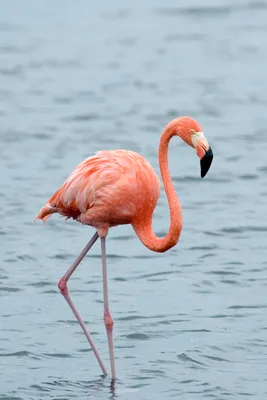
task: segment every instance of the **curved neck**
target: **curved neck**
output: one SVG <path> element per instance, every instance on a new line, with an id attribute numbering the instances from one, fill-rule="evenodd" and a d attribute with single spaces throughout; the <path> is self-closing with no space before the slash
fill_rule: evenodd
<path id="1" fill-rule="evenodd" d="M 168 164 L 168 146 L 171 139 L 174 135 L 177 135 L 177 125 L 170 123 L 165 129 L 161 137 L 158 154 L 160 168 L 162 179 L 167 197 L 170 211 L 170 225 L 168 233 L 165 237 L 161 238 L 157 237 L 153 231 L 152 224 L 152 215 L 146 220 L 139 221 L 137 224 L 133 224 L 134 229 L 139 238 L 146 247 L 153 251 L 160 252 L 164 252 L 177 244 L 182 228 L 182 213 L 181 206 L 175 191 L 170 174 Z"/>

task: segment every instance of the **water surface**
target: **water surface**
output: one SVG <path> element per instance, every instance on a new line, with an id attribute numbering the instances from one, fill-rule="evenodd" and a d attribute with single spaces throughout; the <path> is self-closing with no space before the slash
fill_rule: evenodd
<path id="1" fill-rule="evenodd" d="M 2 2 L 0 17 L 0 159 L 1 166 L 0 237 L 1 242 L 0 289 L 1 332 L 0 339 L 0 400 L 116 398 L 129 400 L 194 399 L 264 399 L 267 393 L 266 368 L 267 344 L 266 294 L 267 278 L 266 222 L 267 168 L 266 63 L 267 1 L 146 1 L 129 4 L 122 1 L 108 2 L 85 1 L 29 2 Z M 100 149 L 126 148 L 139 152 L 147 158 L 158 173 L 157 152 L 160 133 L 169 120 L 180 115 L 190 115 L 201 123 L 215 155 L 211 170 L 204 180 L 200 179 L 199 162 L 193 151 L 174 139 L 170 147 L 170 168 L 183 209 L 184 228 L 178 246 L 163 254 L 153 253 L 143 247 L 130 226 L 120 227 L 111 231 L 107 245 L 110 301 L 115 324 L 115 350 L 118 381 L 113 391 L 108 380 L 101 378 L 100 370 L 78 326 L 57 289 L 57 282 L 93 233 L 93 229 L 55 216 L 44 226 L 40 223 L 32 224 L 36 213 L 80 161 Z M 108 367 L 108 350 L 102 317 L 103 313 L 100 247 L 98 242 L 71 280 L 69 287 L 76 305 L 80 310 Z M 154 229 L 160 236 L 167 232 L 169 221 L 167 202 L 163 191 L 154 218 Z"/>

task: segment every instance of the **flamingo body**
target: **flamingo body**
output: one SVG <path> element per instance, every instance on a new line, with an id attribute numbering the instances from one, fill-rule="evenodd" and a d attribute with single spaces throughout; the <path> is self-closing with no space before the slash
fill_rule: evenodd
<path id="1" fill-rule="evenodd" d="M 97 228 L 107 227 L 107 228 L 121 224 L 127 224 L 132 222 L 140 216 L 144 217 L 147 214 L 152 215 L 159 197 L 160 191 L 160 182 L 155 172 L 147 160 L 137 153 L 131 151 L 121 150 L 111 150 L 109 151 L 101 151 L 92 156 L 87 158 L 77 166 L 60 188 L 49 200 L 46 204 L 40 211 L 37 218 L 45 220 L 53 213 L 58 213 L 68 218 L 72 218 L 84 224 L 93 226 Z"/>

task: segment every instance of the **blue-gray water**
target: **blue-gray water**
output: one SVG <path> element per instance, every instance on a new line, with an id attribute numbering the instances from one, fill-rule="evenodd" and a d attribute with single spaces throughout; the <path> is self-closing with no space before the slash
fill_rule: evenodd
<path id="1" fill-rule="evenodd" d="M 1 317 L 0 350 L 0 399 L 106 399 L 113 396 L 122 400 L 201 399 L 264 399 L 267 394 L 267 297 L 266 201 L 267 191 L 267 115 L 266 66 L 267 2 L 259 0 L 207 0 L 112 2 L 84 1 L 62 1 L 1 1 L 0 21 L 0 157 L 1 171 L 0 216 L 1 223 L 0 306 Z M 54 216 L 45 224 L 33 222 L 37 212 L 79 162 L 99 149 L 127 148 L 137 151 L 146 157 L 158 172 L 157 151 L 160 134 L 169 120 L 179 115 L 190 115 L 200 122 L 215 154 L 214 162 L 206 178 L 200 180 L 199 161 L 193 150 L 175 139 L 170 146 L 170 166 L 176 189 L 183 207 L 184 227 L 179 244 L 167 253 L 155 254 L 143 247 L 130 226 L 116 228 L 110 232 L 107 246 L 110 301 L 115 324 L 115 350 L 118 379 L 114 392 L 110 388 L 108 379 L 101 379 L 99 368 L 78 325 L 57 288 L 57 282 L 94 232 L 91 228 Z M 69 288 L 108 367 L 108 352 L 103 317 L 100 247 L 98 242 L 70 281 Z M 163 191 L 154 218 L 154 229 L 160 236 L 167 232 L 169 221 L 167 202 Z"/>

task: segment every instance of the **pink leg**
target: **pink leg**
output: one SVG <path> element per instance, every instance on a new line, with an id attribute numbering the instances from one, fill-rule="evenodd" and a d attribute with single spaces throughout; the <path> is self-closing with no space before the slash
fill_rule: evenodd
<path id="1" fill-rule="evenodd" d="M 105 237 L 101 237 L 101 241 L 102 263 L 103 282 L 104 302 L 104 320 L 106 328 L 108 341 L 110 359 L 111 369 L 112 380 L 114 381 L 116 377 L 115 370 L 114 350 L 113 341 L 113 320 L 111 316 L 109 308 L 108 295 L 107 277 L 106 256 L 106 239 Z"/>
<path id="2" fill-rule="evenodd" d="M 94 353 L 98 361 L 104 375 L 105 377 L 107 374 L 107 372 L 102 361 L 98 352 L 93 342 L 90 334 L 87 329 L 78 312 L 72 301 L 68 290 L 67 283 L 69 279 L 77 267 L 90 249 L 94 244 L 99 237 L 97 231 L 77 258 L 65 274 L 60 280 L 58 284 L 58 287 L 61 293 L 64 297 L 69 305 L 81 327 Z"/>

